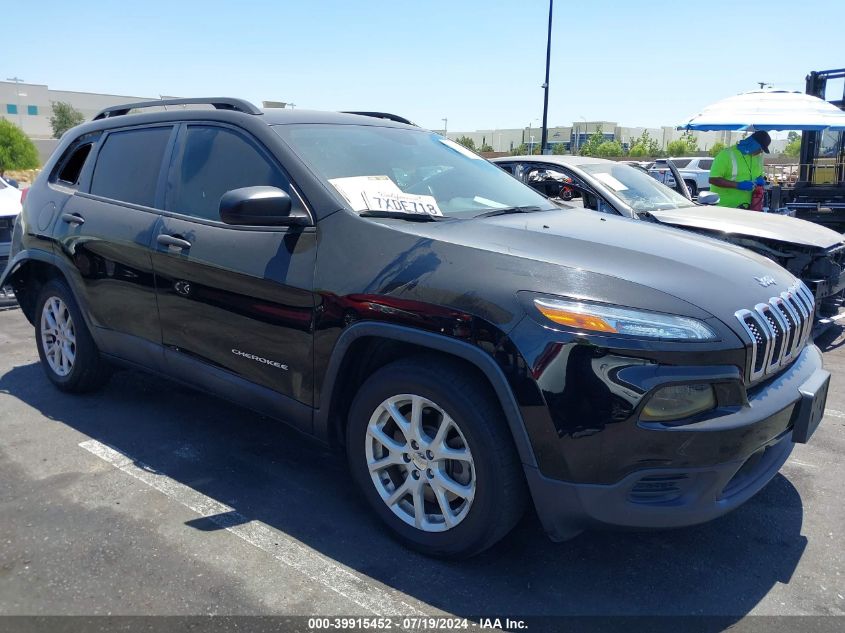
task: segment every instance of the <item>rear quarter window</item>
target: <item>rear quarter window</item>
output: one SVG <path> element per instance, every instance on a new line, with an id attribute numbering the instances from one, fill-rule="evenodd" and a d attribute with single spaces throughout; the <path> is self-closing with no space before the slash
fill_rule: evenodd
<path id="1" fill-rule="evenodd" d="M 155 206 L 156 191 L 163 157 L 170 138 L 172 127 L 160 127 L 136 129 L 109 133 L 97 157 L 90 190 L 91 194 L 111 199 L 149 207 Z"/>

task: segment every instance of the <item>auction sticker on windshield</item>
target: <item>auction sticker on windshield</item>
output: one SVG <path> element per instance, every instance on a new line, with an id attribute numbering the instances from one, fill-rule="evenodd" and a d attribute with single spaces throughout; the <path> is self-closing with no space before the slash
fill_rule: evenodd
<path id="1" fill-rule="evenodd" d="M 368 210 L 406 214 L 414 214 L 438 216 L 443 216 L 434 197 L 430 196 L 408 194 L 404 193 L 380 192 L 372 193 L 364 191 L 363 195 Z"/>
<path id="2" fill-rule="evenodd" d="M 375 175 L 371 176 L 359 176 L 329 179 L 329 181 L 333 186 L 344 198 L 355 211 L 363 211 L 368 209 L 367 202 L 363 197 L 365 192 L 373 194 L 382 193 L 402 194 L 402 192 L 392 179 L 385 175 Z"/>
<path id="3" fill-rule="evenodd" d="M 443 216 L 434 197 L 430 196 L 409 194 L 402 192 L 392 179 L 385 175 L 361 176 L 330 179 L 329 181 L 355 211 L 376 211 L 389 213 Z"/>

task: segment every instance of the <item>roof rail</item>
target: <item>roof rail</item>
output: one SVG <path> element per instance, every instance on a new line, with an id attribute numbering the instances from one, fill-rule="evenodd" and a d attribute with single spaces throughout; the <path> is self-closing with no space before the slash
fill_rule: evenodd
<path id="1" fill-rule="evenodd" d="M 261 110 L 251 103 L 243 99 L 223 97 L 216 97 L 212 98 L 181 98 L 152 100 L 109 107 L 98 113 L 93 120 L 103 119 L 128 114 L 132 109 L 137 109 L 175 105 L 206 104 L 220 110 L 231 110 L 256 115 L 262 114 Z"/>
<path id="2" fill-rule="evenodd" d="M 370 117 L 383 119 L 418 127 L 418 126 L 409 120 L 403 117 L 389 113 L 379 112 L 348 111 L 347 111 L 343 112 L 343 113 Z"/>

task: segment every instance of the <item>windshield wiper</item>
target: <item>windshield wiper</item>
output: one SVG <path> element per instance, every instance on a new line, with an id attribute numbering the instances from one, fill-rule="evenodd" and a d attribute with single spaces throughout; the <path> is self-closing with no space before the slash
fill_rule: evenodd
<path id="1" fill-rule="evenodd" d="M 446 216 L 436 216 L 425 213 L 407 213 L 387 211 L 378 211 L 366 210 L 359 213 L 360 217 L 390 218 L 401 219 L 420 222 L 439 221 L 448 219 Z"/>
<path id="2" fill-rule="evenodd" d="M 472 217 L 479 218 L 491 217 L 519 213 L 527 213 L 545 210 L 538 206 L 518 206 L 514 207 L 510 207 L 498 209 L 480 214 Z"/>

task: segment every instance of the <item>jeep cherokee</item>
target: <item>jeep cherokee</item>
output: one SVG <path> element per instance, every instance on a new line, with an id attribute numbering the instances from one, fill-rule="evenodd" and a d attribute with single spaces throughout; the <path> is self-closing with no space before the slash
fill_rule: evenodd
<path id="1" fill-rule="evenodd" d="M 171 377 L 288 423 L 346 452 L 352 477 L 369 505 L 403 542 L 428 554 L 460 558 L 481 551 L 509 533 L 531 498 L 547 534 L 560 541 L 592 526 L 670 527 L 705 522 L 738 506 L 766 485 L 786 460 L 795 442 L 806 442 L 822 417 L 829 378 L 810 336 L 814 305 L 810 291 L 788 271 L 749 250 L 659 225 L 557 206 L 462 146 L 390 115 L 258 109 L 244 100 L 221 98 L 148 102 L 111 108 L 66 134 L 30 191 L 13 232 L 11 257 L 0 284 L 9 283 L 34 330 L 38 352 L 48 379 L 61 390 L 78 393 L 103 385 L 115 363 L 139 367 Z"/>

